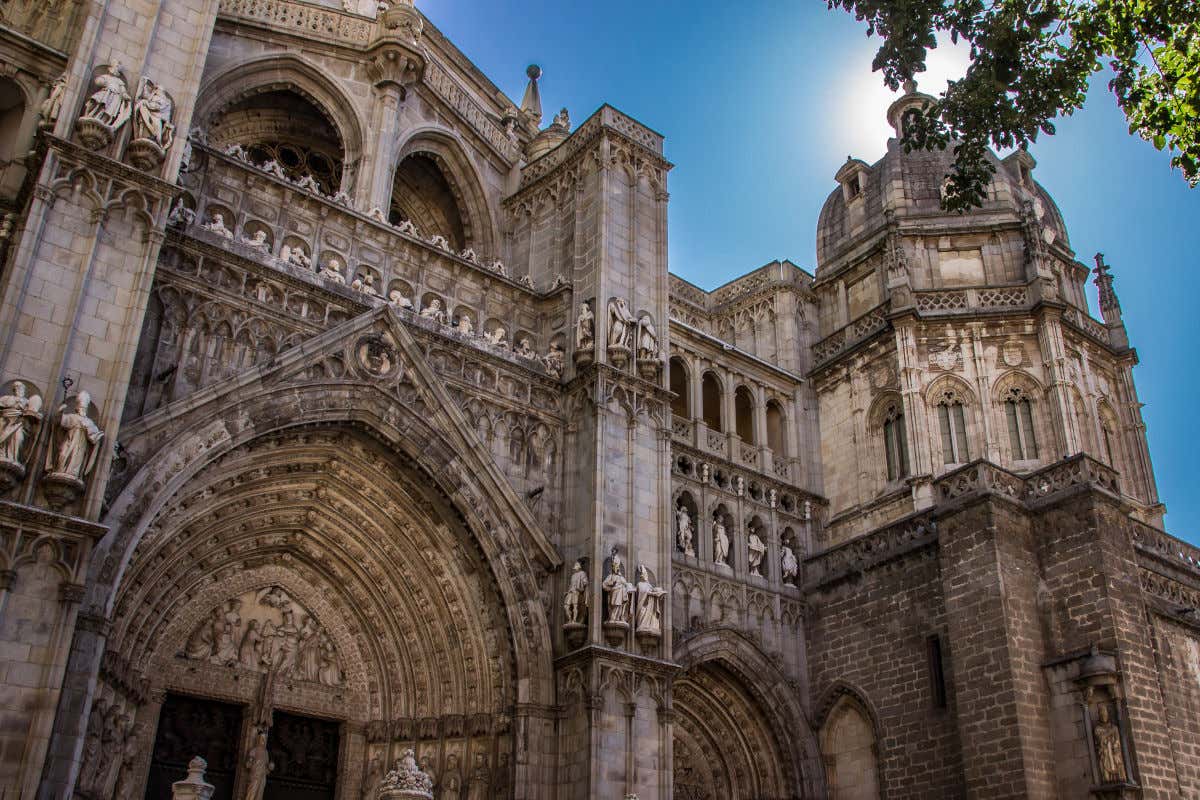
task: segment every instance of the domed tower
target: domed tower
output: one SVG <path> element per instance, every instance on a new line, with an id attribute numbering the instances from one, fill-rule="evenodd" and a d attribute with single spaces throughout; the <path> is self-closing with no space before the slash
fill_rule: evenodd
<path id="1" fill-rule="evenodd" d="M 1137 357 L 1129 345 L 1106 264 L 1096 256 L 1103 322 L 1090 317 L 1085 291 L 1090 269 L 1075 258 L 1059 209 L 1033 177 L 1036 162 L 1024 148 L 1002 159 L 988 153 L 995 172 L 982 207 L 961 215 L 941 209 L 942 191 L 953 161 L 952 150 L 904 152 L 900 139 L 907 114 L 933 100 L 911 84 L 887 112 L 896 133 L 875 165 L 849 157 L 835 175 L 838 185 L 825 202 L 818 221 L 816 292 L 820 322 L 811 375 L 819 403 L 824 487 L 831 503 L 830 545 L 934 503 L 934 480 L 975 460 L 985 460 L 1024 475 L 1082 452 L 1118 471 L 1121 490 L 1142 520 L 1162 524 L 1131 370 Z"/>

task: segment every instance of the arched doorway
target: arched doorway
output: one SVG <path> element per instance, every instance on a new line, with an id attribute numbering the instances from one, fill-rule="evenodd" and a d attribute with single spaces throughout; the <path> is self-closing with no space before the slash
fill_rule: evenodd
<path id="1" fill-rule="evenodd" d="M 264 797 L 331 798 L 357 792 L 373 758 L 390 765 L 401 745 L 414 745 L 435 771 L 451 774 L 480 760 L 491 766 L 511 757 L 512 743 L 506 720 L 515 704 L 513 647 L 501 597 L 484 558 L 454 507 L 414 467 L 404 464 L 365 431 L 352 426 L 326 426 L 259 437 L 227 453 L 175 493 L 136 548 L 117 594 L 115 624 L 106 657 L 111 665 L 136 665 L 123 678 L 146 681 L 140 694 L 154 699 L 141 705 L 128 701 L 116 666 L 101 693 L 105 718 L 95 724 L 102 736 L 110 716 L 130 716 L 128 775 L 116 764 L 89 764 L 83 769 L 91 790 L 108 797 L 118 781 L 147 776 L 148 796 L 159 796 L 190 749 L 220 765 L 229 752 L 247 753 L 257 729 L 266 728 L 273 763 Z M 236 798 L 248 781 L 243 757 L 226 766 L 226 790 Z M 408 730 L 390 729 L 397 719 L 413 721 Z"/>
<path id="2" fill-rule="evenodd" d="M 826 782 L 831 800 L 876 800 L 880 797 L 878 776 L 877 751 L 874 729 L 869 714 L 859 701 L 851 695 L 843 694 L 830 710 L 821 729 L 820 742 L 826 773 Z"/>

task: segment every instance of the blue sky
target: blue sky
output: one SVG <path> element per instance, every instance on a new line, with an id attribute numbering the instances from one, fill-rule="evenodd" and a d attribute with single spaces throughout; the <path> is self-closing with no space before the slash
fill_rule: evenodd
<path id="1" fill-rule="evenodd" d="M 869 66 L 877 45 L 847 13 L 829 11 L 821 0 L 733 3 L 634 2 L 570 3 L 457 0 L 417 0 L 422 11 L 516 102 L 521 101 L 527 63 L 538 63 L 544 71 L 541 87 L 546 122 L 564 105 L 577 124 L 606 101 L 666 136 L 666 156 L 677 165 L 669 177 L 670 270 L 708 289 L 773 259 L 788 258 L 811 271 L 815 265 L 815 226 L 820 206 L 834 186 L 833 174 L 849 154 L 871 163 L 883 154 L 889 129 L 883 114 L 892 97 Z M 1168 508 L 1167 530 L 1200 545 L 1200 501 L 1191 478 L 1200 444 L 1200 418 L 1189 406 L 1197 387 L 1195 350 L 1200 342 L 1200 314 L 1192 308 L 1200 294 L 1200 194 L 1170 170 L 1167 157 L 1126 132 L 1126 123 L 1100 78 L 1083 112 L 1059 122 L 1057 136 L 1043 138 L 1030 150 L 1039 163 L 1034 175 L 1060 204 L 1077 257 L 1088 265 L 1099 249 L 1111 263 L 1131 340 L 1142 360 L 1135 373 L 1161 496 Z M 921 79 L 921 89 L 935 94 L 964 65 L 963 53 L 944 48 L 930 59 L 931 76 Z"/>

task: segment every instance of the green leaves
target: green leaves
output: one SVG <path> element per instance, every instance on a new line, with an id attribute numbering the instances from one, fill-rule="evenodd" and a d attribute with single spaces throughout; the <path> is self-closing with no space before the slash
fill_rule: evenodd
<path id="1" fill-rule="evenodd" d="M 950 82 L 933 105 L 906 122 L 902 143 L 906 150 L 943 148 L 954 142 L 955 163 L 944 193 L 943 207 L 961 212 L 982 204 L 994 170 L 986 159 L 987 147 L 1010 148 L 1036 141 L 1040 134 L 1054 134 L 1054 119 L 1072 113 L 1085 103 L 1089 77 L 1107 62 L 1114 76 L 1109 85 L 1129 121 L 1130 130 L 1171 155 L 1171 163 L 1193 187 L 1200 181 L 1200 0 L 991 0 L 986 4 L 980 0 L 828 0 L 829 9 L 843 9 L 867 24 L 867 33 L 883 39 L 872 64 L 892 90 L 925 70 L 926 57 L 940 33 L 969 44 L 972 62 L 962 79 Z"/>

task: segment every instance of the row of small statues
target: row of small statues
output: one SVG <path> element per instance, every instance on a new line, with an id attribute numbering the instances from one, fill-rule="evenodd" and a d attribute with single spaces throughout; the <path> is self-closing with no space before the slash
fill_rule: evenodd
<path id="1" fill-rule="evenodd" d="M 103 433 L 91 416 L 91 397 L 87 391 L 82 391 L 62 405 L 54 419 L 53 441 L 46 453 L 45 466 L 47 477 L 56 481 L 80 485 L 91 472 L 98 461 Z M 0 470 L 17 481 L 25 475 L 28 445 L 35 440 L 43 418 L 43 398 L 37 393 L 30 395 L 28 385 L 20 380 L 14 382 L 8 392 L 0 395 Z"/>
<path id="2" fill-rule="evenodd" d="M 659 360 L 661 356 L 658 335 L 651 316 L 646 312 L 635 318 L 624 298 L 618 297 L 610 300 L 608 304 L 608 321 L 607 346 L 610 352 L 617 351 L 627 353 L 636 350 L 638 360 Z M 576 352 L 591 352 L 595 342 L 595 317 L 589 304 L 585 302 L 581 304 L 575 327 Z"/>
<path id="3" fill-rule="evenodd" d="M 605 625 L 630 627 L 631 623 L 638 635 L 662 636 L 662 602 L 667 590 L 653 585 L 649 569 L 644 565 L 639 565 L 636 584 L 629 582 L 625 576 L 624 565 L 620 556 L 614 548 L 611 555 L 609 572 L 601 585 L 606 597 L 606 614 L 603 621 Z M 584 625 L 587 617 L 589 578 L 580 561 L 576 561 L 564 596 L 565 626 L 578 628 Z"/>
<path id="4" fill-rule="evenodd" d="M 694 545 L 695 533 L 690 513 L 686 506 L 680 505 L 676 511 L 678 548 L 685 556 L 696 557 L 696 552 Z M 718 565 L 729 566 L 729 555 L 731 540 L 721 514 L 714 515 L 713 528 L 713 562 Z M 762 577 L 762 565 L 766 551 L 766 545 L 754 526 L 749 526 L 747 546 L 749 574 Z M 799 564 L 790 543 L 784 542 L 781 546 L 781 569 L 782 579 L 785 584 L 793 584 L 798 574 Z"/>

